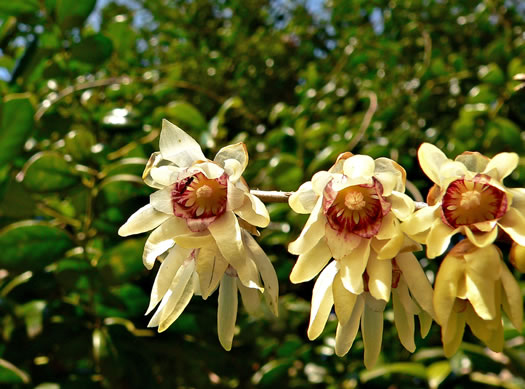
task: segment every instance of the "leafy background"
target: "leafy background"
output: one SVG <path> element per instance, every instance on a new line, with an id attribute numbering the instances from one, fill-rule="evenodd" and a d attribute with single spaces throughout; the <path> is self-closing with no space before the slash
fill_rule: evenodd
<path id="1" fill-rule="evenodd" d="M 273 222 L 258 239 L 277 268 L 281 291 L 279 318 L 264 312 L 256 319 L 240 313 L 232 352 L 222 351 L 216 336 L 216 297 L 203 301 L 196 297 L 176 323 L 161 335 L 147 328 L 144 313 L 155 272 L 143 269 L 141 254 L 145 236 L 120 239 L 116 229 L 137 209 L 148 202 L 149 189 L 140 178 L 147 157 L 157 149 L 161 118 L 168 118 L 197 138 L 210 158 L 221 146 L 238 141 L 246 142 L 252 159 L 245 176 L 252 188 L 294 190 L 318 170 L 328 168 L 342 151 L 394 158 L 408 170 L 410 194 L 417 200 L 431 186 L 417 166 L 416 151 L 420 142 L 433 142 L 452 157 L 466 150 L 477 150 L 490 156 L 502 151 L 524 152 L 525 90 L 515 91 L 514 75 L 525 72 L 525 8 L 520 0 L 399 0 L 381 1 L 359 0 L 120 0 L 0 0 L 0 89 L 3 96 L 0 108 L 0 383 L 16 388 L 118 388 L 291 387 L 347 388 L 400 387 L 525 387 L 525 338 L 506 324 L 504 353 L 492 353 L 467 332 L 461 350 L 448 361 L 441 351 L 439 327 L 434 327 L 412 356 L 398 342 L 390 310 L 386 315 L 383 351 L 377 368 L 366 372 L 362 362 L 363 346 L 359 336 L 350 353 L 344 358 L 335 357 L 333 349 L 336 320 L 330 320 L 322 336 L 312 343 L 305 338 L 312 284 L 291 285 L 287 279 L 295 258 L 286 252 L 286 244 L 298 234 L 305 219 L 282 204 L 268 204 Z M 524 160 L 506 183 L 512 186 L 525 186 Z M 439 261 L 428 261 L 420 256 L 431 279 Z"/>

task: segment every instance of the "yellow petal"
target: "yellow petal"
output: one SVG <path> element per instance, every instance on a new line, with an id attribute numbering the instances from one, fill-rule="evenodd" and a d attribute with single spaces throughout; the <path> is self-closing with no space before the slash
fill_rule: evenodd
<path id="1" fill-rule="evenodd" d="M 193 273 L 191 279 L 187 282 L 185 287 L 178 301 L 174 308 L 168 316 L 159 323 L 158 330 L 159 333 L 164 331 L 170 327 L 178 318 L 182 313 L 191 300 L 194 294 L 194 285 L 196 284 L 194 281 L 197 274 Z"/>
<path id="2" fill-rule="evenodd" d="M 385 216 L 383 217 L 380 228 L 378 232 L 375 237 L 380 240 L 389 239 L 397 233 L 399 228 L 399 221 L 398 223 L 395 216 L 391 211 Z"/>
<path id="3" fill-rule="evenodd" d="M 248 194 L 240 184 L 240 182 L 236 183 L 229 182 L 227 188 L 227 211 L 232 211 L 230 210 L 237 211 L 246 201 L 246 195 Z"/>
<path id="4" fill-rule="evenodd" d="M 401 224 L 401 227 L 404 232 L 411 237 L 419 233 L 424 232 L 430 229 L 434 221 L 438 218 L 440 218 L 440 208 L 441 204 L 439 203 L 433 206 L 428 206 L 421 209 L 412 214 L 408 219 Z"/>
<path id="5" fill-rule="evenodd" d="M 512 208 L 514 208 L 522 214 L 525 214 L 525 188 L 507 188 L 506 190 L 512 197 Z"/>
<path id="6" fill-rule="evenodd" d="M 299 255 L 311 249 L 325 233 L 325 229 L 326 219 L 322 211 L 322 196 L 317 202 L 299 237 L 288 245 L 288 251 L 293 254 Z"/>
<path id="7" fill-rule="evenodd" d="M 308 281 L 315 277 L 324 267 L 332 257 L 331 251 L 326 243 L 325 239 L 321 239 L 313 248 L 299 256 L 295 265 L 294 266 L 290 275 L 290 281 L 293 283 L 299 283 Z"/>
<path id="8" fill-rule="evenodd" d="M 465 312 L 458 313 L 453 313 L 448 319 L 445 325 L 442 326 L 442 340 L 444 351 L 445 356 L 448 358 L 452 357 L 458 349 L 461 343 L 463 337 L 465 326 Z"/>
<path id="9" fill-rule="evenodd" d="M 366 294 L 365 307 L 362 315 L 361 326 L 361 330 L 364 346 L 364 364 L 367 369 L 371 369 L 375 364 L 380 354 L 383 334 L 383 311 L 377 311 L 374 309 L 370 309 L 369 300 L 373 300 L 372 296 Z"/>
<path id="10" fill-rule="evenodd" d="M 451 255 L 447 255 L 441 264 L 437 274 L 434 289 L 433 304 L 437 322 L 442 325 L 447 323 L 451 314 L 458 292 L 459 285 L 465 277 L 465 262 Z"/>
<path id="11" fill-rule="evenodd" d="M 362 155 L 354 155 L 349 158 L 345 160 L 343 167 L 344 173 L 346 177 L 351 180 L 356 179 L 364 178 L 373 176 L 375 167 L 374 160 L 370 156 Z"/>
<path id="12" fill-rule="evenodd" d="M 464 230 L 470 242 L 471 242 L 478 247 L 482 248 L 487 246 L 494 242 L 497 237 L 498 233 L 498 229 L 494 227 L 491 231 L 485 232 L 479 232 L 473 233 L 471 229 L 467 226 L 465 226 Z"/>
<path id="13" fill-rule="evenodd" d="M 397 227 L 396 232 L 390 239 L 386 240 L 382 240 L 372 239 L 372 244 L 374 249 L 377 253 L 377 257 L 382 260 L 391 259 L 395 257 L 400 251 L 405 241 L 405 236 L 399 227 Z"/>
<path id="14" fill-rule="evenodd" d="M 319 196 L 323 195 L 324 190 L 327 184 L 334 178 L 334 174 L 324 171 L 319 171 L 312 177 L 311 186 L 312 189 L 315 194 Z"/>
<path id="15" fill-rule="evenodd" d="M 242 241 L 241 231 L 235 215 L 231 212 L 226 211 L 222 216 L 208 226 L 208 229 L 213 237 L 222 255 L 225 259 L 236 271 L 242 283 L 246 286 L 252 288 L 257 288 L 263 291 L 259 277 L 259 273 L 255 264 L 251 258 L 247 254 Z"/>
<path id="16" fill-rule="evenodd" d="M 395 326 L 397 330 L 399 338 L 402 344 L 408 351 L 413 352 L 415 351 L 414 334 L 415 327 L 413 314 L 406 311 L 403 304 L 400 300 L 399 296 L 396 290 L 394 289 L 392 294 L 393 302 L 394 316 L 394 320 Z"/>
<path id="17" fill-rule="evenodd" d="M 259 307 L 260 309 L 260 301 L 261 293 L 256 289 L 246 287 L 241 283 L 239 279 L 236 280 L 237 287 L 241 295 L 242 302 L 244 307 L 249 314 L 253 316 L 260 314 Z"/>
<path id="18" fill-rule="evenodd" d="M 343 285 L 341 280 L 340 273 L 335 276 L 332 287 L 332 291 L 334 299 L 334 304 L 335 310 L 339 323 L 344 326 L 347 323 L 351 316 L 358 296 L 346 290 Z"/>
<path id="19" fill-rule="evenodd" d="M 194 248 L 199 248 L 206 247 L 215 246 L 215 242 L 212 236 L 206 231 L 199 233 L 191 233 L 175 236 L 174 240 L 176 244 L 182 247 L 193 249 Z"/>
<path id="20" fill-rule="evenodd" d="M 444 253 L 447 248 L 449 247 L 452 236 L 458 232 L 458 229 L 454 229 L 444 224 L 440 218 L 434 221 L 431 228 L 426 240 L 427 248 L 427 256 L 431 259 L 436 257 Z"/>
<path id="21" fill-rule="evenodd" d="M 230 177 L 230 178 L 234 177 L 233 182 L 241 176 L 245 169 L 248 163 L 248 153 L 245 144 L 241 142 L 235 144 L 229 145 L 220 149 L 213 160 L 220 166 L 225 169 L 227 173 Z M 238 163 L 233 164 L 227 162 L 232 160 Z M 227 164 L 230 169 L 226 169 Z"/>
<path id="22" fill-rule="evenodd" d="M 339 357 L 346 355 L 350 349 L 355 339 L 357 333 L 364 308 L 364 295 L 356 296 L 356 301 L 354 306 L 350 317 L 345 325 L 338 324 L 336 332 L 336 339 L 335 352 Z"/>
<path id="23" fill-rule="evenodd" d="M 119 236 L 126 236 L 142 233 L 153 229 L 173 216 L 168 214 L 157 211 L 151 204 L 147 204 L 131 215 L 124 225 L 122 225 L 118 231 Z"/>
<path id="24" fill-rule="evenodd" d="M 199 276 L 199 281 L 202 298 L 206 300 L 209 296 L 216 289 L 228 266 L 228 262 L 221 255 L 216 247 L 212 248 L 201 248 L 198 253 L 196 270 Z"/>
<path id="25" fill-rule="evenodd" d="M 514 327 L 521 332 L 523 323 L 523 297 L 518 283 L 509 270 L 506 265 L 502 263 L 501 268 L 501 284 L 503 292 L 502 297 L 502 302 L 504 311 L 510 319 Z"/>
<path id="26" fill-rule="evenodd" d="M 404 278 L 411 293 L 423 310 L 427 312 L 432 316 L 434 316 L 434 312 L 432 303 L 433 297 L 433 292 L 432 287 L 421 266 L 414 254 L 410 253 L 401 253 L 396 258 L 396 262 L 401 271 Z"/>
<path id="27" fill-rule="evenodd" d="M 332 284 L 335 276 L 338 271 L 336 262 L 334 261 L 327 266 L 321 273 L 314 286 L 312 296 L 310 319 L 307 333 L 309 340 L 314 340 L 320 335 L 324 328 L 330 314 L 333 304 Z"/>
<path id="28" fill-rule="evenodd" d="M 257 197 L 249 193 L 245 193 L 244 203 L 241 207 L 235 210 L 235 213 L 252 225 L 259 227 L 265 227 L 269 224 L 270 218 L 267 210 L 263 202 Z"/>
<path id="29" fill-rule="evenodd" d="M 491 280 L 486 280 L 475 273 L 470 273 L 467 271 L 466 279 L 467 297 L 478 316 L 484 320 L 490 320 L 495 318 L 498 310 L 499 312 L 499 307 L 496 307 L 495 296 L 494 297 L 495 292 L 496 282 Z"/>
<path id="30" fill-rule="evenodd" d="M 312 212 L 320 196 L 313 191 L 311 181 L 308 181 L 300 186 L 296 192 L 292 193 L 288 200 L 290 206 L 294 212 L 302 214 L 308 214 Z"/>
<path id="31" fill-rule="evenodd" d="M 433 319 L 432 318 L 428 313 L 422 310 L 418 313 L 418 314 L 420 325 L 420 333 L 422 338 L 425 338 L 428 334 L 430 330 L 432 323 Z"/>
<path id="32" fill-rule="evenodd" d="M 149 271 L 153 266 L 157 257 L 162 254 L 174 245 L 175 241 L 172 238 L 178 235 L 191 233 L 186 223 L 182 218 L 172 217 L 167 220 L 158 227 L 151 233 L 146 241 L 143 254 L 143 263 Z"/>
<path id="33" fill-rule="evenodd" d="M 370 239 L 361 239 L 361 243 L 351 253 L 340 260 L 340 265 L 341 279 L 344 286 L 347 290 L 355 294 L 360 294 L 364 291 L 363 284 L 363 276 L 368 260 L 370 252 Z"/>
<path id="34" fill-rule="evenodd" d="M 455 160 L 464 164 L 469 171 L 476 173 L 482 173 L 485 169 L 487 165 L 490 160 L 489 158 L 483 155 L 478 152 L 464 152 L 456 157 Z"/>
<path id="35" fill-rule="evenodd" d="M 492 350 L 496 352 L 501 352 L 503 348 L 503 343 L 504 339 L 503 334 L 503 328 L 500 314 L 492 320 L 484 320 L 478 316 L 474 310 L 469 306 L 466 312 L 466 321 L 475 336 L 488 346 Z"/>
<path id="36" fill-rule="evenodd" d="M 375 255 L 371 252 L 366 269 L 369 277 L 368 286 L 370 294 L 375 298 L 389 302 L 392 282 L 392 262 L 389 260 L 378 260 Z"/>
<path id="37" fill-rule="evenodd" d="M 475 274 L 479 275 L 480 279 L 490 280 L 494 281 L 500 278 L 502 262 L 501 254 L 498 248 L 494 244 L 480 249 L 474 248 L 465 253 L 464 256 L 467 267 L 467 274 Z"/>
<path id="38" fill-rule="evenodd" d="M 406 220 L 414 213 L 415 209 L 415 205 L 413 200 L 408 196 L 402 193 L 394 191 L 388 198 L 388 200 L 392 205 L 391 209 L 395 216 L 401 220 Z"/>
<path id="39" fill-rule="evenodd" d="M 326 242 L 334 258 L 340 259 L 347 255 L 350 255 L 353 250 L 360 244 L 363 238 L 351 233 L 340 233 L 336 231 L 327 223 L 325 229 Z"/>
<path id="40" fill-rule="evenodd" d="M 374 177 L 380 181 L 383 187 L 383 196 L 388 197 L 393 191 L 404 192 L 405 189 L 404 182 L 406 175 L 404 169 L 395 162 L 387 158 L 382 157 L 376 159 L 375 162 Z"/>
<path id="41" fill-rule="evenodd" d="M 150 203 L 156 211 L 158 211 L 168 215 L 173 215 L 172 190 L 174 186 L 169 186 L 155 192 L 150 195 Z"/>
<path id="42" fill-rule="evenodd" d="M 490 160 L 483 173 L 488 175 L 492 177 L 501 182 L 506 177 L 514 171 L 518 165 L 519 161 L 519 157 L 516 153 L 512 153 L 504 152 L 496 155 Z"/>
<path id="43" fill-rule="evenodd" d="M 427 176 L 435 183 L 439 185 L 440 183 L 440 170 L 443 165 L 444 164 L 449 161 L 449 160 L 443 152 L 435 146 L 431 144 L 427 143 L 423 143 L 418 150 L 418 157 L 419 163 L 422 169 Z"/>
<path id="44" fill-rule="evenodd" d="M 520 245 L 525 245 L 525 219 L 524 215 L 515 208 L 510 208 L 502 218 L 498 222 L 499 226 L 511 237 L 513 241 Z"/>
<path id="45" fill-rule="evenodd" d="M 220 283 L 219 291 L 217 325 L 219 341 L 224 349 L 228 351 L 231 350 L 235 327 L 238 305 L 238 298 L 236 282 L 236 279 L 225 274 Z"/>
<path id="46" fill-rule="evenodd" d="M 180 167 L 190 167 L 195 161 L 202 160 L 206 160 L 199 144 L 191 137 L 177 126 L 164 119 L 162 120 L 162 129 L 160 135 L 159 145 L 162 157 L 173 162 Z"/>

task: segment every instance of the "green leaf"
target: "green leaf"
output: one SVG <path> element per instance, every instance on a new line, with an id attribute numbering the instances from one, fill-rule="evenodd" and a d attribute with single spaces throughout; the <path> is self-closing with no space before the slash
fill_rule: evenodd
<path id="1" fill-rule="evenodd" d="M 420 378 L 425 379 L 427 378 L 427 373 L 424 365 L 419 363 L 403 362 L 401 363 L 394 363 L 387 365 L 364 371 L 360 374 L 360 378 L 362 382 L 366 382 L 375 378 L 393 373 L 397 373 L 406 374 L 411 376 Z"/>
<path id="2" fill-rule="evenodd" d="M 33 338 L 42 332 L 43 324 L 43 312 L 47 304 L 45 300 L 36 300 L 17 307 L 17 314 L 23 317 L 24 321 L 25 321 L 27 334 L 29 338 Z"/>
<path id="3" fill-rule="evenodd" d="M 479 78 L 484 82 L 496 85 L 502 85 L 505 81 L 505 75 L 501 69 L 498 65 L 494 63 L 490 63 L 490 64 L 479 67 L 478 74 Z"/>
<path id="4" fill-rule="evenodd" d="M 30 382 L 30 378 L 27 373 L 26 373 L 8 361 L 0 358 L 0 383 L 13 384 L 20 383 L 24 383 L 26 384 Z"/>
<path id="5" fill-rule="evenodd" d="M 105 251 L 99 262 L 99 268 L 104 279 L 110 284 L 118 284 L 136 277 L 144 271 L 142 256 L 145 240 L 146 239 L 142 238 L 140 239 L 129 239 Z"/>
<path id="6" fill-rule="evenodd" d="M 22 1 L 4 0 L 0 0 L 0 14 L 11 15 L 18 15 L 36 12 L 39 10 L 39 0 L 26 0 Z"/>
<path id="7" fill-rule="evenodd" d="M 74 27 L 81 26 L 95 8 L 96 0 L 56 0 L 55 7 L 56 16 L 58 24 L 63 28 L 68 29 Z"/>
<path id="8" fill-rule="evenodd" d="M 440 384 L 444 381 L 451 372 L 450 362 L 447 360 L 443 361 L 439 361 L 432 364 L 427 368 L 427 374 L 429 387 L 432 389 L 438 388 Z"/>
<path id="9" fill-rule="evenodd" d="M 84 38 L 77 44 L 72 47 L 72 57 L 76 60 L 94 65 L 99 65 L 109 59 L 113 51 L 113 45 L 112 40 L 100 33 L 90 35 Z"/>
<path id="10" fill-rule="evenodd" d="M 198 109 L 191 104 L 183 101 L 176 101 L 169 103 L 165 110 L 166 118 L 171 121 L 183 129 L 187 128 L 189 126 L 196 130 L 201 131 L 206 130 L 207 126 L 207 122 L 204 116 L 200 113 Z"/>
<path id="11" fill-rule="evenodd" d="M 487 147 L 497 147 L 498 144 L 502 143 L 507 146 L 520 147 L 521 143 L 521 132 L 519 127 L 515 123 L 508 119 L 501 117 L 497 117 L 487 123 L 486 136 L 485 134 L 484 145 Z"/>
<path id="12" fill-rule="evenodd" d="M 66 135 L 65 140 L 65 149 L 67 153 L 71 155 L 75 159 L 81 161 L 89 157 L 92 153 L 91 148 L 96 142 L 96 138 L 92 131 L 82 127 L 80 127 L 71 131 Z"/>
<path id="13" fill-rule="evenodd" d="M 56 152 L 50 152 L 46 151 L 34 155 L 25 165 L 23 169 L 23 183 L 26 188 L 35 192 L 50 192 L 62 190 L 71 187 L 78 183 L 80 179 L 71 167 L 69 162 L 65 160 L 64 156 Z"/>
<path id="14" fill-rule="evenodd" d="M 34 127 L 34 121 L 33 117 L 35 112 L 29 98 L 29 94 L 13 94 L 5 97 L 2 109 L 0 143 L 0 165 L 11 162 L 21 151 L 26 141 Z"/>
<path id="15" fill-rule="evenodd" d="M 0 261 L 0 268 L 17 271 L 32 270 L 38 270 L 55 261 L 69 249 L 73 247 L 73 243 L 69 235 L 64 231 L 56 227 L 42 223 L 30 221 L 26 221 L 13 224 L 0 231 L 0 251 L 2 254 Z"/>

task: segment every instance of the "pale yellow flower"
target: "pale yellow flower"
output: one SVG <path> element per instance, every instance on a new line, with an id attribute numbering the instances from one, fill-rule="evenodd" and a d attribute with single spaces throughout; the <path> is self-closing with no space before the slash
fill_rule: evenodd
<path id="1" fill-rule="evenodd" d="M 424 172 L 435 184 L 429 193 L 427 201 L 429 206 L 414 213 L 402 226 L 403 230 L 414 239 L 427 245 L 427 257 L 433 258 L 444 253 L 449 246 L 451 237 L 457 233 L 463 233 L 476 247 L 485 247 L 493 243 L 498 235 L 498 226 L 502 229 L 518 244 L 525 245 L 525 188 L 506 188 L 501 181 L 517 167 L 519 157 L 514 153 L 500 153 L 490 159 L 478 153 L 463 153 L 453 161 L 447 158 L 443 152 L 431 144 L 425 143 L 419 148 L 418 155 L 420 164 Z"/>
<path id="2" fill-rule="evenodd" d="M 138 210 L 119 230 L 121 237 L 153 230 L 146 242 L 143 257 L 144 265 L 150 270 L 159 256 L 165 256 L 153 288 L 148 313 L 160 304 L 149 325 L 159 327 L 159 331 L 163 331 L 177 319 L 195 293 L 207 298 L 220 284 L 219 293 L 218 332 L 221 343 L 226 349 L 230 349 L 237 310 L 237 290 L 239 290 L 248 312 L 255 309 L 263 292 L 272 311 L 277 314 L 278 285 L 276 274 L 270 261 L 248 231 L 255 232 L 255 227 L 266 227 L 269 222 L 269 215 L 263 203 L 250 193 L 248 186 L 241 176 L 248 162 L 245 144 L 239 143 L 222 148 L 212 162 L 205 158 L 198 143 L 178 127 L 164 120 L 160 138 L 160 151 L 152 155 L 143 175 L 145 183 L 159 190 L 150 195 L 150 203 Z"/>
<path id="3" fill-rule="evenodd" d="M 492 244 L 480 249 L 466 239 L 456 245 L 447 255 L 440 266 L 436 279 L 434 293 L 434 308 L 437 322 L 442 326 L 442 340 L 446 357 L 450 357 L 456 352 L 462 340 L 465 324 L 469 325 L 474 335 L 494 351 L 501 351 L 503 346 L 503 329 L 501 317 L 501 306 L 510 319 L 514 327 L 521 331 L 523 319 L 523 301 L 519 285 L 512 275 L 503 261 L 499 249 Z"/>

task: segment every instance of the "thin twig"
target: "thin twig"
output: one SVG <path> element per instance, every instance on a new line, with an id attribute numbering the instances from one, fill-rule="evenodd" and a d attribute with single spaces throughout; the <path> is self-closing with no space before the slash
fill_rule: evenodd
<path id="1" fill-rule="evenodd" d="M 272 191 L 252 190 L 251 189 L 250 193 L 258 197 L 261 201 L 269 203 L 284 203 L 288 202 L 288 198 L 294 193 L 292 192 Z"/>
<path id="2" fill-rule="evenodd" d="M 370 99 L 370 103 L 368 109 L 365 114 L 363 120 L 359 129 L 356 135 L 354 136 L 349 144 L 348 149 L 350 151 L 352 151 L 354 147 L 358 144 L 364 135 L 365 131 L 369 126 L 372 119 L 376 111 L 378 106 L 377 101 L 377 96 L 375 92 L 371 91 L 366 91 L 368 92 L 364 92 L 364 96 Z"/>

